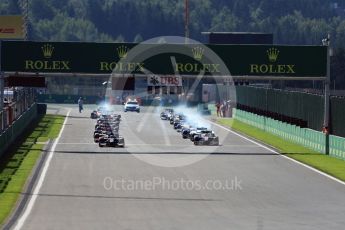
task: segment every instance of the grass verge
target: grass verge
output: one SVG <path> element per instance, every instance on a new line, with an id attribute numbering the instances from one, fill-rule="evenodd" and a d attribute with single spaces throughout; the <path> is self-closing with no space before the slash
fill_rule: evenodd
<path id="1" fill-rule="evenodd" d="M 275 135 L 269 133 L 262 130 L 239 121 L 234 119 L 225 118 L 222 118 L 215 120 L 220 124 L 227 127 L 251 137 L 275 148 L 282 154 L 299 161 L 335 177 L 345 182 L 345 161 L 343 160 L 322 154 L 305 147 L 283 139 Z"/>
<path id="2" fill-rule="evenodd" d="M 40 156 L 44 147 L 44 142 L 57 137 L 59 133 L 65 118 L 64 116 L 56 115 L 45 115 L 33 123 L 16 143 L 14 147 L 8 151 L 8 153 L 2 156 L 0 166 L 0 226 L 2 225 L 13 209 L 33 168 L 35 165 L 37 160 Z"/>

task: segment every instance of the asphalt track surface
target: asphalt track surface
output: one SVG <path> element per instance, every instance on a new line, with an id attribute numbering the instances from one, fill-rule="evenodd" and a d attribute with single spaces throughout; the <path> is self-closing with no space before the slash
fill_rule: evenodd
<path id="1" fill-rule="evenodd" d="M 26 218 L 18 218 L 22 222 L 21 229 L 121 229 L 126 230 L 179 229 L 243 229 L 247 230 L 282 229 L 323 229 L 345 229 L 345 186 L 313 171 L 273 153 L 220 127 L 212 127 L 221 138 L 221 147 L 194 146 L 189 140 L 183 140 L 177 132 L 166 122 L 159 120 L 159 115 L 150 110 L 139 113 L 122 113 L 120 132 L 125 138 L 126 148 L 101 148 L 93 142 L 92 135 L 95 121 L 88 118 L 91 110 L 87 109 L 80 114 L 75 105 L 71 111 L 55 150 L 41 188 L 33 205 Z M 49 112 L 66 114 L 69 107 L 49 105 Z M 150 184 L 144 188 L 143 183 Z M 156 183 L 154 188 L 150 182 Z"/>

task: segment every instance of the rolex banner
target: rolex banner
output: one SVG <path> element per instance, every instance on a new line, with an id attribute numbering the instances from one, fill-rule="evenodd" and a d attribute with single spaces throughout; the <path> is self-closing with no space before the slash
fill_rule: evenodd
<path id="1" fill-rule="evenodd" d="M 165 75 L 161 76 L 153 75 L 149 75 L 147 78 L 147 85 L 150 86 L 182 86 L 182 78 L 181 76 L 171 75 Z"/>
<path id="2" fill-rule="evenodd" d="M 220 76 L 224 75 L 241 76 L 266 76 L 289 77 L 326 77 L 327 47 L 323 46 L 293 46 L 259 45 L 223 45 L 173 44 L 145 44 L 123 43 L 93 43 L 71 42 L 37 42 L 15 41 L 2 41 L 1 46 L 1 65 L 2 71 L 11 72 L 56 73 L 80 73 L 103 74 L 117 73 L 124 74 L 169 75 L 209 75 Z"/>

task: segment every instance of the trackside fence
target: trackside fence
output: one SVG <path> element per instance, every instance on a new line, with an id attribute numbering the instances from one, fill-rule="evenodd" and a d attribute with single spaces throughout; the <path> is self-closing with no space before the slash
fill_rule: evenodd
<path id="1" fill-rule="evenodd" d="M 14 144 L 14 142 L 18 136 L 22 134 L 30 123 L 37 117 L 37 104 L 35 103 L 32 105 L 22 114 L 7 128 L 1 133 L 0 134 L 0 157 L 13 142 Z"/>
<path id="2" fill-rule="evenodd" d="M 273 134 L 282 138 L 289 141 L 299 144 L 316 151 L 324 154 L 325 152 L 326 139 L 324 134 L 321 132 L 306 128 L 301 128 L 298 126 L 288 124 L 274 119 L 248 112 L 237 109 L 233 109 L 234 118 L 242 122 L 263 130 L 269 133 Z M 331 135 L 329 137 L 329 144 L 330 148 L 329 153 L 331 156 L 339 158 L 345 160 L 345 138 L 340 137 Z"/>

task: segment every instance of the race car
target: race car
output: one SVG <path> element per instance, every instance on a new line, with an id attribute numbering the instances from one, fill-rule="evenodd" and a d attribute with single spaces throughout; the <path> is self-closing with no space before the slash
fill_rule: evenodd
<path id="1" fill-rule="evenodd" d="M 207 128 L 203 127 L 199 127 L 195 128 L 191 128 L 189 133 L 189 137 L 192 142 L 194 142 L 194 140 L 195 136 L 196 136 L 202 132 L 203 130 L 207 130 Z"/>
<path id="2" fill-rule="evenodd" d="M 118 135 L 118 134 L 111 133 L 106 135 L 105 135 L 99 138 L 99 143 L 98 141 L 99 147 L 123 147 L 125 146 L 125 142 L 123 137 Z"/>
<path id="3" fill-rule="evenodd" d="M 190 131 L 194 129 L 193 128 L 191 125 L 184 125 L 181 130 L 181 134 L 183 139 L 191 138 L 190 137 Z"/>
<path id="4" fill-rule="evenodd" d="M 165 109 L 165 110 L 161 112 L 160 117 L 162 120 L 168 120 L 168 118 L 172 116 L 174 112 L 174 110 L 169 108 Z"/>
<path id="5" fill-rule="evenodd" d="M 107 132 L 105 131 L 100 131 L 96 130 L 94 133 L 93 138 L 94 138 L 94 142 L 97 143 L 99 142 L 100 138 L 102 138 L 102 137 L 107 135 Z"/>
<path id="6" fill-rule="evenodd" d="M 91 119 L 95 119 L 99 118 L 101 113 L 96 110 L 94 110 L 93 112 L 92 110 L 90 117 Z"/>
<path id="7" fill-rule="evenodd" d="M 172 117 L 174 118 L 170 120 L 170 124 L 173 125 L 174 129 L 176 127 L 174 126 L 178 123 L 182 122 L 186 120 L 186 116 L 185 116 L 181 114 L 177 114 Z"/>
<path id="8" fill-rule="evenodd" d="M 213 131 L 209 130 L 202 130 L 200 133 L 194 136 L 194 145 L 203 145 L 214 146 L 218 146 L 219 144 L 219 137 L 215 135 Z"/>
<path id="9" fill-rule="evenodd" d="M 108 110 L 103 113 L 97 113 L 93 115 L 95 116 L 96 114 L 98 118 L 95 125 L 95 129 L 93 134 L 94 142 L 98 143 L 99 146 L 102 147 L 108 146 L 117 147 L 117 146 L 124 147 L 125 143 L 123 137 L 119 135 L 119 126 L 121 119 L 121 115 L 113 113 Z"/>
<path id="10" fill-rule="evenodd" d="M 182 127 L 181 126 L 182 121 L 178 119 L 179 120 L 175 120 L 173 124 L 174 129 L 178 129 Z"/>
<path id="11" fill-rule="evenodd" d="M 108 107 L 104 106 L 102 106 L 98 107 L 95 111 L 94 109 L 91 113 L 90 116 L 91 119 L 96 119 L 101 117 L 107 115 L 111 114 L 112 112 Z"/>
<path id="12" fill-rule="evenodd" d="M 112 121 L 121 121 L 121 115 L 119 114 L 112 114 L 111 117 Z"/>
<path id="13" fill-rule="evenodd" d="M 170 117 L 169 122 L 172 126 L 174 124 L 174 120 L 176 120 L 178 116 L 179 115 L 174 115 Z"/>

